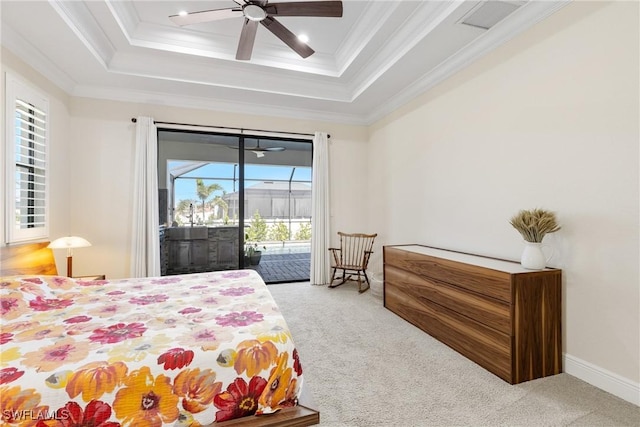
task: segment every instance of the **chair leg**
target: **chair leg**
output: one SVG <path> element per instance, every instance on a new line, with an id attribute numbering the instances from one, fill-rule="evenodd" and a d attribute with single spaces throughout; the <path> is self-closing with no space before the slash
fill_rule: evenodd
<path id="1" fill-rule="evenodd" d="M 340 282 L 335 284 L 333 282 L 338 279 L 335 278 L 338 268 L 334 268 L 332 276 L 331 281 L 328 287 L 333 288 L 337 287 L 345 283 L 349 280 L 355 280 L 351 278 L 357 273 L 358 290 L 360 294 L 366 291 L 370 288 L 370 283 L 365 271 L 358 271 L 353 274 L 346 275 L 346 269 L 342 269 L 342 276 Z"/>
<path id="2" fill-rule="evenodd" d="M 358 272 L 358 279 L 359 289 L 359 293 L 362 293 L 368 290 L 370 287 L 369 281 L 365 271 L 361 272 L 363 273 L 365 279 L 366 287 L 363 289 L 361 285 L 362 285 L 361 279 L 360 276 L 360 272 Z"/>
<path id="3" fill-rule="evenodd" d="M 345 270 L 343 269 L 342 279 L 340 283 L 334 284 L 333 283 L 334 280 L 332 275 L 332 280 L 329 286 L 329 288 L 334 288 L 339 286 L 343 284 L 347 281 L 347 278 L 345 278 Z M 334 271 L 334 276 L 335 274 L 335 269 Z"/>

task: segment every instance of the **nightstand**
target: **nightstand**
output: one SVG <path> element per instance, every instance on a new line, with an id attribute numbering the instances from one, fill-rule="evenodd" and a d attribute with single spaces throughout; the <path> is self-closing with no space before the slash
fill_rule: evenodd
<path id="1" fill-rule="evenodd" d="M 105 275 L 89 275 L 87 276 L 78 276 L 72 277 L 76 279 L 89 280 L 104 280 L 106 279 Z"/>

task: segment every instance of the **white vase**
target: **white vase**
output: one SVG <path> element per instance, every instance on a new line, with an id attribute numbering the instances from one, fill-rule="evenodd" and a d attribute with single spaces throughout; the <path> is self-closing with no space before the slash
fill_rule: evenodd
<path id="1" fill-rule="evenodd" d="M 548 259 L 544 254 L 542 250 L 542 243 L 529 242 L 525 241 L 525 247 L 522 253 L 521 260 L 521 264 L 525 269 L 539 270 L 544 269 L 548 260 Z"/>

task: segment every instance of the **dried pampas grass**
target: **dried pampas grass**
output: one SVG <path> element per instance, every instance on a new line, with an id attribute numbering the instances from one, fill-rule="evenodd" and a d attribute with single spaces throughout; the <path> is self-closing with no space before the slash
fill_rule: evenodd
<path id="1" fill-rule="evenodd" d="M 525 241 L 540 243 L 546 234 L 556 232 L 561 228 L 558 224 L 554 213 L 552 212 L 540 209 L 534 209 L 530 210 L 521 210 L 511 218 L 510 223 L 522 236 Z"/>

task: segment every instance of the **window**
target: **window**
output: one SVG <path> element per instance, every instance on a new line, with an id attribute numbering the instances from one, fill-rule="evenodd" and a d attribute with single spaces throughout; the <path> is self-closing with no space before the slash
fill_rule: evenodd
<path id="1" fill-rule="evenodd" d="M 48 238 L 48 104 L 47 98 L 11 74 L 6 73 L 6 124 L 7 134 L 6 139 L 7 181 L 6 196 L 7 200 L 6 225 L 6 242 L 11 243 L 37 239 Z"/>

